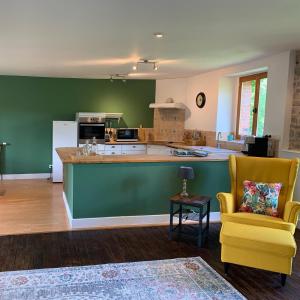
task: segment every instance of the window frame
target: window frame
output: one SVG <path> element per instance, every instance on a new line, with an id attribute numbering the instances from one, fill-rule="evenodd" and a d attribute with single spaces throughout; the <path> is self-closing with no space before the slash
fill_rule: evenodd
<path id="1" fill-rule="evenodd" d="M 252 135 L 256 135 L 257 127 L 258 112 L 259 102 L 260 81 L 260 80 L 264 78 L 268 78 L 268 72 L 263 72 L 255 74 L 251 75 L 245 76 L 239 78 L 238 101 L 237 110 L 236 133 L 236 137 L 240 140 L 241 136 L 239 133 L 240 117 L 241 99 L 242 87 L 243 82 L 244 82 L 255 80 L 256 82 L 255 86 L 254 105 L 254 109 L 258 110 L 257 111 L 256 113 L 253 113 L 253 120 L 252 125 L 253 123 L 252 130 Z"/>

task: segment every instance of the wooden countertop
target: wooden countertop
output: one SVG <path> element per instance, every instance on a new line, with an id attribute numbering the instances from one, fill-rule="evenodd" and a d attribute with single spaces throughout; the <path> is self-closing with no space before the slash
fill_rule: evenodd
<path id="1" fill-rule="evenodd" d="M 212 153 L 205 157 L 180 157 L 168 155 L 149 155 L 145 154 L 141 155 L 105 155 L 83 156 L 77 156 L 76 153 L 79 148 L 71 148 L 57 148 L 56 150 L 59 156 L 63 163 L 81 164 L 102 163 L 132 163 L 155 162 L 184 162 L 207 161 L 224 161 L 228 160 L 229 154 L 227 153 Z M 243 155 L 242 153 L 236 152 L 235 155 Z"/>

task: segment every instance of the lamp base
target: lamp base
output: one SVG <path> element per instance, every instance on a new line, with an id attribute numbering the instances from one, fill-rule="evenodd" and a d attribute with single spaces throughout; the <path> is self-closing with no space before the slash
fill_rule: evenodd
<path id="1" fill-rule="evenodd" d="M 182 198 L 186 198 L 190 195 L 186 192 L 181 192 L 180 195 Z"/>
<path id="2" fill-rule="evenodd" d="M 186 190 L 187 184 L 187 179 L 183 179 L 183 188 L 181 193 L 180 194 L 181 197 L 185 198 L 189 196 L 188 192 L 187 194 L 187 188 Z"/>

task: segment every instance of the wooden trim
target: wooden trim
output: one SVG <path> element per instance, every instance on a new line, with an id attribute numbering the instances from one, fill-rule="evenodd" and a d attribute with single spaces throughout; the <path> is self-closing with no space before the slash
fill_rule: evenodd
<path id="1" fill-rule="evenodd" d="M 240 77 L 239 84 L 238 99 L 237 112 L 236 129 L 236 138 L 239 139 L 242 137 L 239 135 L 239 131 L 240 115 L 241 98 L 242 85 L 242 81 L 243 82 Z"/>
<path id="2" fill-rule="evenodd" d="M 256 135 L 257 127 L 258 112 L 259 98 L 260 80 L 261 79 L 256 79 L 255 91 L 254 102 L 254 108 L 256 112 L 253 113 L 253 118 L 252 131 L 252 135 Z"/>
<path id="3" fill-rule="evenodd" d="M 266 78 L 268 74 L 267 72 L 263 72 L 263 73 L 256 74 L 245 76 L 239 78 L 240 80 L 240 82 L 244 82 L 254 80 L 265 78 Z"/>
<path id="4" fill-rule="evenodd" d="M 258 111 L 259 100 L 260 80 L 264 78 L 267 78 L 268 73 L 267 72 L 263 72 L 263 73 L 256 74 L 245 76 L 239 78 L 239 84 L 238 97 L 237 110 L 236 131 L 236 136 L 238 140 L 242 137 L 239 134 L 240 113 L 241 103 L 242 83 L 245 82 L 255 80 L 256 82 L 255 93 L 254 104 L 254 108 L 257 108 Z M 257 114 L 256 112 L 253 116 L 253 120 L 252 133 L 254 135 L 256 134 L 257 126 Z"/>

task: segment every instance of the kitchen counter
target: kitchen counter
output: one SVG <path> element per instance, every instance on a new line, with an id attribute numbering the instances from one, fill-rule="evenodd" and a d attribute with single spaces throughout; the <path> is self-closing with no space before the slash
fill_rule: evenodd
<path id="1" fill-rule="evenodd" d="M 224 150 L 226 152 L 209 153 L 208 157 L 180 157 L 169 155 L 151 155 L 147 154 L 135 155 L 109 155 L 77 156 L 76 153 L 78 150 L 78 148 L 57 148 L 57 152 L 61 160 L 64 164 L 68 163 L 75 164 L 90 164 L 113 163 L 140 163 L 163 162 L 186 162 L 209 161 L 227 161 L 230 154 L 243 155 L 239 152 Z M 175 148 L 191 150 L 192 149 L 197 149 L 196 146 L 185 146 L 173 144 L 167 146 Z"/>
<path id="2" fill-rule="evenodd" d="M 57 152 L 63 163 L 63 194 L 70 223 L 73 228 L 82 228 L 138 225 L 167 224 L 169 219 L 168 213 L 169 209 L 169 203 L 168 199 L 182 189 L 182 181 L 178 176 L 178 170 L 181 165 L 193 167 L 195 174 L 195 178 L 188 181 L 188 191 L 194 194 L 206 195 L 212 197 L 211 209 L 213 218 L 218 217 L 219 206 L 215 196 L 220 191 L 226 192 L 230 191 L 230 182 L 228 168 L 228 156 L 232 153 L 242 155 L 241 153 L 214 148 L 210 148 L 217 153 L 210 153 L 208 157 L 178 157 L 170 155 L 156 155 L 142 154 L 118 155 L 76 156 L 77 148 L 57 148 Z M 183 149 L 183 144 L 172 144 L 173 148 Z M 187 148 L 184 149 L 196 149 L 192 146 Z M 148 144 L 156 147 L 158 145 Z"/>

